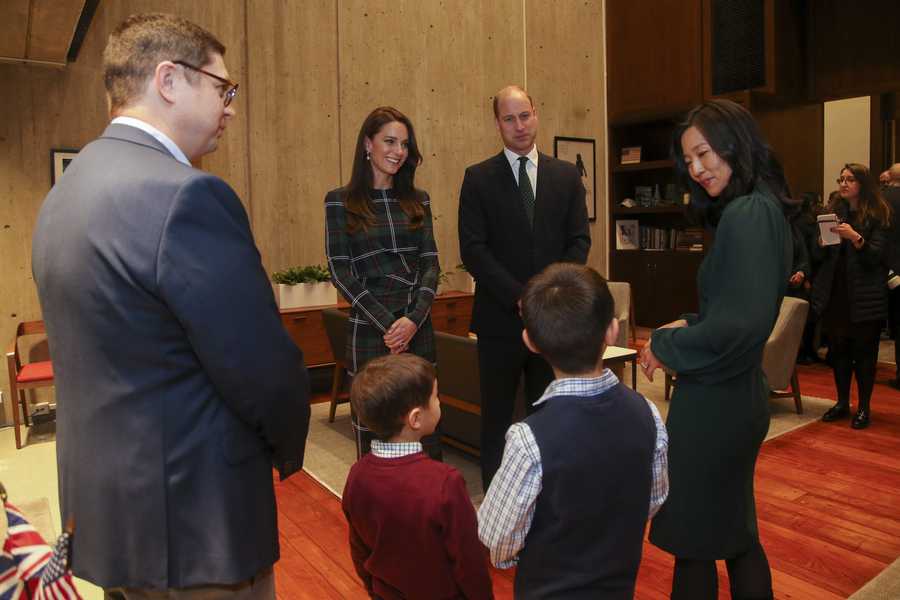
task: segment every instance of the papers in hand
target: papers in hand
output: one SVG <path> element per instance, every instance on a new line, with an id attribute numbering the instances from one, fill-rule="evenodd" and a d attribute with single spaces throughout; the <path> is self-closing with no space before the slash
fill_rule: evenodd
<path id="1" fill-rule="evenodd" d="M 819 233 L 823 246 L 839 244 L 841 240 L 839 235 L 831 231 L 832 228 L 837 226 L 840 222 L 838 218 L 834 213 L 819 215 L 817 218 L 819 229 Z"/>

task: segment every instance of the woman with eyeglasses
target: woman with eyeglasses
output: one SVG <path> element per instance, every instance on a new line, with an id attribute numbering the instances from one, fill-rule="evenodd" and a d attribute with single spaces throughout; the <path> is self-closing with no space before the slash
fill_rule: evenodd
<path id="1" fill-rule="evenodd" d="M 691 203 L 708 227 L 715 231 L 715 240 L 698 273 L 699 311 L 655 330 L 640 356 L 644 371 L 650 378 L 655 368 L 664 366 L 679 374 L 668 414 L 670 494 L 650 526 L 650 542 L 676 557 L 671 596 L 672 600 L 715 600 L 718 596 L 717 559 L 726 561 L 732 598 L 771 599 L 772 591 L 771 573 L 757 528 L 753 482 L 756 459 L 769 427 L 769 390 L 762 371 L 763 349 L 778 316 L 791 272 L 793 238 L 785 215 L 788 193 L 781 168 L 747 110 L 728 100 L 712 100 L 693 109 L 676 129 L 672 148 L 677 170 L 690 189 Z"/>
<path id="2" fill-rule="evenodd" d="M 422 160 L 411 121 L 396 108 L 380 107 L 372 111 L 365 119 L 358 134 L 350 178 L 346 186 L 329 192 L 325 199 L 326 225 L 326 252 L 333 283 L 351 306 L 347 332 L 346 363 L 350 375 L 355 375 L 369 360 L 382 355 L 410 352 L 435 363 L 434 339 L 430 315 L 440 270 L 432 226 L 432 216 L 429 195 L 414 186 L 415 172 Z M 359 454 L 369 451 L 371 435 L 353 416 Z M 441 452 L 438 433 L 422 439 L 425 451 L 433 458 L 440 458 Z"/>
<path id="3" fill-rule="evenodd" d="M 870 403 L 875 377 L 881 327 L 888 315 L 887 269 L 883 257 L 887 243 L 886 230 L 891 220 L 891 212 L 868 168 L 861 164 L 851 163 L 844 166 L 838 179 L 838 195 L 830 201 L 829 211 L 837 215 L 840 224 L 830 229 L 841 238 L 838 244 L 823 246 L 820 238 L 816 254 L 823 260 L 813 286 L 812 307 L 822 317 L 823 327 L 829 338 L 829 359 L 832 365 L 838 398 L 836 404 L 823 415 L 822 420 L 830 422 L 849 417 L 851 380 L 856 377 L 858 396 L 857 412 L 851 421 L 851 428 L 860 429 L 868 427 L 871 418 Z"/>

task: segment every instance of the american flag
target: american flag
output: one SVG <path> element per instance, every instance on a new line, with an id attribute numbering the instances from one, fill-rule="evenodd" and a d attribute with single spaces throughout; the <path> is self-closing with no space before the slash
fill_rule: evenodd
<path id="1" fill-rule="evenodd" d="M 6 517 L 8 522 L 7 536 L 0 553 L 0 600 L 80 600 L 81 598 L 74 586 L 68 567 L 69 554 L 72 536 L 69 531 L 64 532 L 60 537 L 55 549 L 51 549 L 19 510 L 10 504 L 5 502 Z"/>

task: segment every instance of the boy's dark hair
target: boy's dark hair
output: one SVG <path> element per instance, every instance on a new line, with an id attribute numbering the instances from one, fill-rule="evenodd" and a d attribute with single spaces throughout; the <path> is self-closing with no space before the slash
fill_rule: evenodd
<path id="1" fill-rule="evenodd" d="M 547 361 L 554 367 L 566 373 L 575 374 L 585 373 L 595 368 L 604 349 L 604 335 L 614 316 L 614 302 L 605 279 L 594 270 L 586 266 L 572 263 L 557 263 L 549 266 L 530 280 L 526 286 L 521 301 L 523 321 L 530 339 Z"/>
<path id="2" fill-rule="evenodd" d="M 353 407 L 362 423 L 370 429 L 380 440 L 385 441 L 401 431 L 407 414 L 414 408 L 428 406 L 436 377 L 434 366 L 426 360 L 412 354 L 405 353 L 379 357 L 370 361 L 354 377 L 350 395 Z"/>

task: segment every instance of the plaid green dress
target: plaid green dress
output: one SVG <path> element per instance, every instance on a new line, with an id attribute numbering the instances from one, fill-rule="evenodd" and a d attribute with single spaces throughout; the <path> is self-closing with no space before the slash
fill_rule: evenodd
<path id="1" fill-rule="evenodd" d="M 421 228 L 410 229 L 409 220 L 390 190 L 370 190 L 371 207 L 376 219 L 376 224 L 353 234 L 347 232 L 344 198 L 347 190 L 341 188 L 327 193 L 325 200 L 326 224 L 326 253 L 333 283 L 351 306 L 348 328 L 346 355 L 347 370 L 353 375 L 370 359 L 390 353 L 383 340 L 384 333 L 400 317 L 406 316 L 419 327 L 410 343 L 409 351 L 434 363 L 435 357 L 433 333 L 430 315 L 440 270 L 437 251 L 433 235 L 430 200 L 426 192 L 420 192 L 425 214 Z"/>

